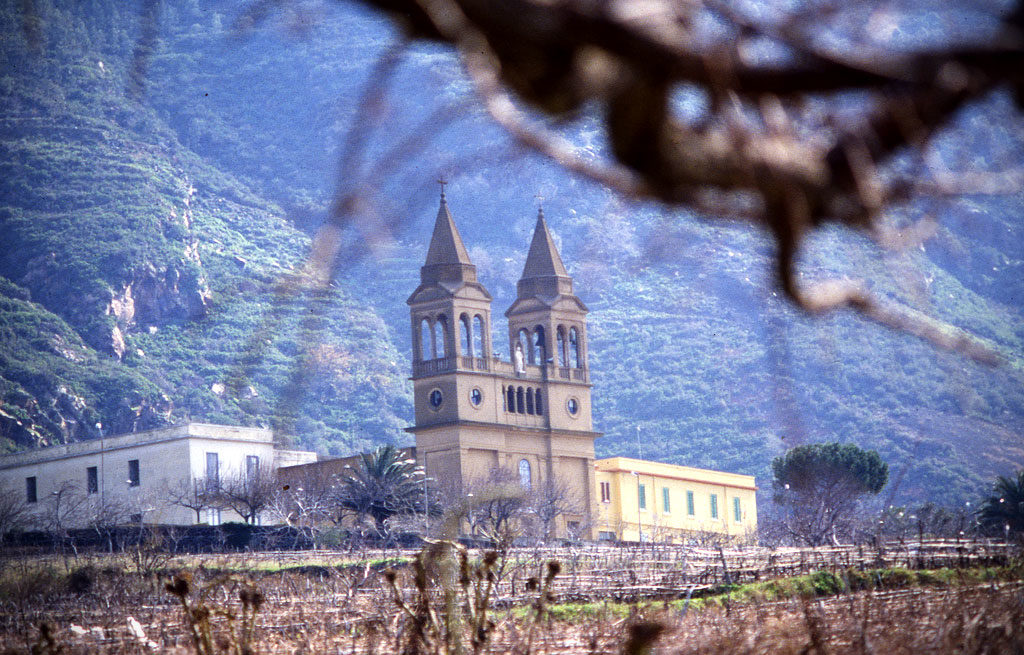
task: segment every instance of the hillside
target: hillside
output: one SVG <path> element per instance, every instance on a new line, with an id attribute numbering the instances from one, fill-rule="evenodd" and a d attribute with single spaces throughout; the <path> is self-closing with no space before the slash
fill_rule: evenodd
<path id="1" fill-rule="evenodd" d="M 995 475 L 1024 466 L 1024 281 L 1023 196 L 973 196 L 941 201 L 940 233 L 920 249 L 885 255 L 863 237 L 832 229 L 815 237 L 800 264 L 805 278 L 866 277 L 875 289 L 895 302 L 972 332 L 1004 354 L 1008 363 L 993 370 L 845 314 L 810 320 L 777 297 L 770 278 L 772 246 L 751 229 L 625 202 L 532 156 L 519 157 L 474 104 L 465 110 L 468 87 L 451 55 L 430 46 L 411 47 L 386 83 L 386 96 L 366 129 L 367 151 L 359 166 L 337 173 L 340 146 L 358 111 L 359 96 L 392 31 L 383 18 L 344 6 L 325 8 L 310 22 L 285 13 L 238 36 L 231 29 L 240 14 L 230 2 L 177 3 L 165 7 L 141 97 L 125 93 L 140 18 L 136 8 L 97 0 L 64 8 L 38 3 L 43 42 L 37 50 L 27 41 L 16 9 L 0 11 L 0 99 L 0 274 L 3 286 L 0 438 L 8 449 L 97 436 L 96 422 L 112 430 L 141 428 L 184 419 L 272 425 L 298 445 L 340 455 L 376 442 L 408 440 L 401 430 L 411 418 L 406 297 L 415 285 L 436 205 L 436 176 L 448 175 L 450 205 L 499 315 L 512 301 L 539 195 L 579 294 L 590 308 L 590 339 L 599 455 L 636 454 L 639 440 L 645 457 L 754 474 L 767 489 L 769 459 L 797 442 L 839 439 L 878 449 L 902 479 L 895 499 L 963 502 Z M 339 182 L 360 181 L 389 148 L 427 126 L 426 144 L 372 180 L 367 198 L 399 227 L 387 248 L 347 253 L 331 299 L 312 298 L 302 290 L 304 256 Z M 1006 97 L 964 113 L 956 134 L 939 143 L 945 156 L 994 167 L 1022 142 L 1021 126 Z M 585 116 L 565 130 L 588 151 L 600 152 L 604 145 Z M 494 343 L 508 356 L 500 323 Z M 909 206 L 903 219 L 935 209 Z"/>

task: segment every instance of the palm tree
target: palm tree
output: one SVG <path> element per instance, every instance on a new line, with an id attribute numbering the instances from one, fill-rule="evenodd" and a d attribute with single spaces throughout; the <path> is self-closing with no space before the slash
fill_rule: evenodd
<path id="1" fill-rule="evenodd" d="M 993 494 L 985 499 L 979 511 L 979 518 L 983 526 L 994 532 L 1024 534 L 1024 469 L 1017 473 L 1016 478 L 999 476 L 994 487 Z"/>
<path id="2" fill-rule="evenodd" d="M 362 454 L 360 463 L 341 480 L 338 501 L 343 509 L 353 512 L 360 523 L 367 515 L 373 518 L 377 532 L 383 535 L 386 530 L 385 522 L 394 515 L 422 511 L 424 494 L 421 486 L 423 471 L 412 459 L 404 459 L 400 450 L 391 445 L 385 445 L 370 453 Z"/>

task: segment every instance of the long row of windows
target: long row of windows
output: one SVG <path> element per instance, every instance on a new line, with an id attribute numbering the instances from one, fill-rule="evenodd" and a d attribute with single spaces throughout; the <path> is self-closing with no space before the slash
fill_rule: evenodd
<path id="1" fill-rule="evenodd" d="M 696 512 L 695 495 L 692 490 L 687 490 L 685 493 L 686 507 L 687 516 L 695 516 Z M 638 505 L 640 510 L 647 510 L 647 484 L 638 484 Z M 671 493 L 669 487 L 662 487 L 662 511 L 666 514 L 671 513 Z M 715 519 L 719 518 L 718 494 L 709 494 L 709 510 L 710 518 Z M 607 503 L 611 502 L 611 483 L 603 480 L 600 484 L 600 495 L 601 501 Z M 733 521 L 742 522 L 743 516 L 741 499 L 733 496 Z"/>
<path id="2" fill-rule="evenodd" d="M 208 488 L 214 489 L 219 486 L 219 457 L 217 453 L 209 452 L 206 455 L 206 480 Z M 127 461 L 127 486 L 132 487 L 139 487 L 141 483 L 140 464 L 138 458 Z M 86 482 L 85 486 L 87 494 L 91 495 L 99 493 L 99 476 L 98 467 L 89 465 L 86 469 Z M 38 484 L 36 475 L 25 478 L 26 486 L 26 503 L 38 503 Z M 250 454 L 246 459 L 246 476 L 251 478 L 259 473 L 260 465 L 260 457 Z"/>
<path id="3" fill-rule="evenodd" d="M 544 403 L 542 399 L 542 394 L 540 389 L 511 386 L 503 387 L 503 402 L 504 412 L 535 415 L 543 415 L 544 411 Z"/>

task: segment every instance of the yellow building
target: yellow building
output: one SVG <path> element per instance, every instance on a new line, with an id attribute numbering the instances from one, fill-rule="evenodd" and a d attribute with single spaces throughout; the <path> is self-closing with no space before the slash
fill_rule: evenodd
<path id="1" fill-rule="evenodd" d="M 594 513 L 595 526 L 593 531 L 599 539 L 606 540 L 671 542 L 707 538 L 725 538 L 729 541 L 740 541 L 754 536 L 757 526 L 755 477 L 622 457 L 614 457 L 595 461 L 598 503 Z"/>

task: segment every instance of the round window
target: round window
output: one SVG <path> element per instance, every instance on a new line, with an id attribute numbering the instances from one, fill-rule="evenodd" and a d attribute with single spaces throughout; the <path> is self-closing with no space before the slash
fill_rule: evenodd
<path id="1" fill-rule="evenodd" d="M 479 406 L 482 402 L 483 396 L 482 391 L 478 388 L 473 388 L 470 393 L 470 400 L 473 406 Z"/>
<path id="2" fill-rule="evenodd" d="M 578 413 L 580 408 L 578 400 L 574 398 L 571 398 L 567 400 L 566 408 L 570 415 L 574 416 Z"/>
<path id="3" fill-rule="evenodd" d="M 439 389 L 435 389 L 430 392 L 429 401 L 431 406 L 436 409 L 440 407 L 443 401 L 443 397 L 442 393 Z"/>

